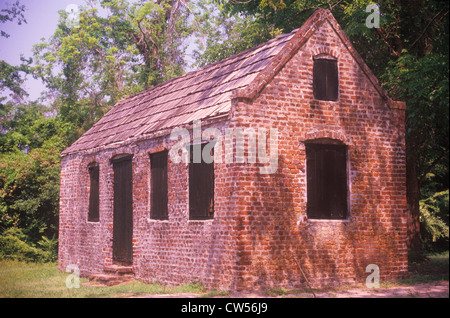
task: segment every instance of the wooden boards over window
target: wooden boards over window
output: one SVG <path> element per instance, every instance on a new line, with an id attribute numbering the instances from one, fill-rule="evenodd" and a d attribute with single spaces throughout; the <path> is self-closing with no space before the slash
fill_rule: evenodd
<path id="1" fill-rule="evenodd" d="M 209 160 L 213 154 L 213 147 L 209 151 L 209 156 L 207 155 L 205 150 L 208 144 L 198 144 L 191 147 L 190 148 L 189 179 L 189 218 L 192 220 L 197 220 L 212 219 L 214 215 L 214 161 Z M 208 157 L 206 161 L 211 162 L 209 163 L 205 162 L 205 156 Z"/>
<path id="2" fill-rule="evenodd" d="M 347 147 L 343 145 L 330 144 L 306 143 L 307 169 L 307 214 L 309 219 L 346 219 L 348 215 L 347 192 Z"/>
<path id="3" fill-rule="evenodd" d="M 90 181 L 89 199 L 88 222 L 99 222 L 99 165 L 94 162 L 88 166 Z"/>
<path id="4" fill-rule="evenodd" d="M 151 174 L 151 198 L 150 219 L 168 220 L 168 179 L 167 172 L 168 156 L 168 152 L 166 150 L 150 154 Z"/>
<path id="5" fill-rule="evenodd" d="M 332 101 L 336 101 L 338 98 L 339 83 L 338 80 L 338 68 L 336 59 L 322 58 L 315 58 L 313 66 L 313 94 L 315 99 L 321 100 Z"/>

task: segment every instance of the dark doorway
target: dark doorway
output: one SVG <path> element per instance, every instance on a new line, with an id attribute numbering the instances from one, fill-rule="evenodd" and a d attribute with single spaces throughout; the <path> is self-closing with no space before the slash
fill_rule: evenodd
<path id="1" fill-rule="evenodd" d="M 113 219 L 113 261 L 118 264 L 127 265 L 132 265 L 132 246 L 133 226 L 132 211 L 133 213 L 132 200 L 132 156 L 127 155 L 125 156 L 116 157 L 112 160 L 114 173 L 114 196 Z"/>

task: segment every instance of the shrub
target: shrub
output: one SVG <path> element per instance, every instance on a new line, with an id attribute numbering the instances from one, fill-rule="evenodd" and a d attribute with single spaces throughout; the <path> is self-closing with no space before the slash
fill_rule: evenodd
<path id="1" fill-rule="evenodd" d="M 13 228 L 4 232 L 0 237 L 0 260 L 13 260 L 31 262 L 46 262 L 52 260 L 52 255 L 48 251 L 44 251 L 38 248 L 32 246 L 27 243 L 23 240 L 25 236 L 20 229 Z"/>
<path id="2" fill-rule="evenodd" d="M 449 246 L 449 190 L 438 192 L 425 199 L 420 201 L 420 215 L 419 219 L 421 224 L 421 235 L 423 243 L 426 249 L 432 251 L 441 251 L 448 250 Z"/>
<path id="3" fill-rule="evenodd" d="M 41 240 L 38 243 L 38 244 L 42 250 L 48 254 L 52 261 L 56 260 L 58 256 L 58 239 L 56 239 L 53 235 L 52 239 L 50 239 L 45 236 L 43 236 Z"/>

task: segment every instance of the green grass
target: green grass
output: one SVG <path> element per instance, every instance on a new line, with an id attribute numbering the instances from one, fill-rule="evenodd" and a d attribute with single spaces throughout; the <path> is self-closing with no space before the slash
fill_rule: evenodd
<path id="1" fill-rule="evenodd" d="M 449 251 L 445 252 L 436 254 L 430 254 L 426 255 L 427 260 L 419 262 L 411 262 L 410 269 L 411 274 L 401 280 L 395 281 L 386 281 L 380 283 L 380 288 L 388 288 L 398 286 L 404 286 L 441 281 L 449 281 Z M 300 290 L 284 289 L 286 288 L 270 288 L 264 291 L 266 295 L 272 297 L 288 297 L 304 293 L 312 295 L 311 290 L 307 288 Z M 334 287 L 327 287 L 313 290 L 317 293 L 324 292 L 344 292 L 347 290 L 354 288 L 366 288 L 364 283 L 358 283 L 360 284 L 349 285 L 345 284 Z"/>
<path id="2" fill-rule="evenodd" d="M 136 281 L 129 283 L 108 287 L 80 286 L 80 288 L 66 288 L 66 280 L 69 274 L 58 271 L 56 263 L 28 263 L 16 261 L 0 261 L 0 298 L 101 298 L 124 297 L 134 297 L 147 294 L 194 293 L 204 297 L 228 296 L 227 292 L 212 291 L 206 292 L 202 285 L 194 282 L 175 287 L 168 287 L 158 283 L 150 284 Z M 411 275 L 397 282 L 382 282 L 380 287 L 384 288 L 402 285 L 410 285 L 435 281 L 449 280 L 449 251 L 440 254 L 428 255 L 428 260 L 423 262 L 411 264 Z M 271 297 L 293 295 L 303 292 L 311 292 L 307 289 L 301 291 L 281 288 L 273 288 L 266 291 L 266 295 Z M 86 278 L 81 278 L 81 283 L 89 281 Z M 348 286 L 343 286 L 339 289 L 351 288 Z"/>
<path id="3" fill-rule="evenodd" d="M 436 254 L 431 254 L 427 255 L 427 260 L 418 262 L 410 262 L 410 269 L 411 275 L 401 280 L 400 283 L 405 284 L 414 284 L 425 283 L 433 281 L 443 281 L 441 280 L 449 281 L 449 251 L 444 252 Z"/>
<path id="4" fill-rule="evenodd" d="M 15 261 L 0 261 L 0 298 L 101 298 L 124 297 L 133 297 L 146 294 L 192 293 L 204 293 L 204 287 L 197 283 L 190 283 L 175 287 L 169 287 L 158 284 L 148 284 L 136 281 L 115 286 L 104 287 L 84 286 L 81 283 L 80 288 L 66 288 L 66 280 L 69 274 L 59 272 L 56 263 L 36 264 L 38 263 L 27 263 Z M 81 277 L 80 282 L 86 282 L 89 280 Z"/>

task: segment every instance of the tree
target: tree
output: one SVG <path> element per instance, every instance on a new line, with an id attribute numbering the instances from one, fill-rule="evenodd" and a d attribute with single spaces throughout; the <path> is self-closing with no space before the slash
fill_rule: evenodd
<path id="1" fill-rule="evenodd" d="M 263 19 L 261 19 L 257 13 L 250 15 L 233 14 L 224 4 L 218 4 L 213 1 L 203 1 L 198 4 L 199 12 L 195 15 L 199 17 L 196 34 L 198 38 L 197 43 L 197 47 L 194 52 L 195 65 L 199 66 L 203 66 L 223 59 L 265 42 L 281 34 L 282 30 L 276 27 L 268 26 Z"/>
<path id="2" fill-rule="evenodd" d="M 74 139 L 87 129 L 94 123 L 120 99 L 183 73 L 184 55 L 183 41 L 192 31 L 187 25 L 188 12 L 186 2 L 181 0 L 139 1 L 130 2 L 123 0 L 104 0 L 100 1 L 90 1 L 90 4 L 81 8 L 77 26 L 69 27 L 67 12 L 61 11 L 58 28 L 50 39 L 35 46 L 34 55 L 36 61 L 33 72 L 45 82 L 49 90 L 49 96 L 53 96 L 55 108 L 64 120 L 74 123 L 79 130 Z M 97 5 L 107 11 L 107 17 L 100 16 Z"/>
<path id="3" fill-rule="evenodd" d="M 144 67 L 141 73 L 141 80 L 145 87 L 149 87 L 183 73 L 184 61 L 184 51 L 183 40 L 194 31 L 188 24 L 188 17 L 191 12 L 186 1 L 182 0 L 174 0 L 138 1 L 132 4 L 122 0 L 102 0 L 102 6 L 110 9 L 116 19 L 120 20 L 122 24 L 121 30 L 128 41 L 128 45 L 133 45 L 138 50 L 139 54 L 143 57 Z"/>
<path id="4" fill-rule="evenodd" d="M 50 260 L 55 251 L 58 228 L 59 174 L 59 154 L 67 145 L 71 130 L 70 124 L 62 122 L 60 118 L 50 116 L 49 108 L 36 102 L 26 102 L 24 98 L 28 93 L 22 87 L 25 77 L 30 71 L 29 66 L 32 61 L 22 58 L 22 65 L 14 66 L 0 59 L 0 91 L 2 95 L 0 99 L 0 243 L 1 247 L 0 258 L 16 256 L 6 255 L 11 252 L 24 254 L 18 258 L 27 260 L 42 259 Z M 17 19 L 19 24 L 26 21 L 23 15 L 25 8 L 18 1 L 11 6 L 0 11 L 0 22 L 13 21 Z M 36 245 L 39 245 L 49 251 L 44 253 Z M 10 36 L 2 31 L 1 36 Z"/>
<path id="5" fill-rule="evenodd" d="M 13 22 L 11 21 L 17 20 L 17 22 L 20 26 L 23 23 L 27 23 L 24 15 L 25 7 L 24 5 L 21 5 L 19 1 L 17 1 L 11 5 L 8 5 L 7 7 L 0 10 L 0 23 Z M 0 36 L 7 37 L 11 36 L 5 32 L 6 31 L 0 30 Z"/>
<path id="6" fill-rule="evenodd" d="M 0 60 L 0 130 L 1 132 L 6 118 L 11 112 L 13 105 L 11 101 L 8 101 L 8 95 L 14 100 L 22 99 L 26 93 L 22 88 L 22 86 L 24 79 L 22 72 L 26 72 L 26 65 L 15 66 L 11 65 L 4 60 Z M 19 25 L 26 22 L 24 15 L 25 8 L 18 0 L 16 2 L 0 10 L 0 23 L 4 23 L 11 22 L 16 20 Z M 10 35 L 0 29 L 0 36 L 8 38 Z"/>

